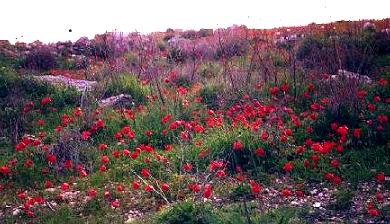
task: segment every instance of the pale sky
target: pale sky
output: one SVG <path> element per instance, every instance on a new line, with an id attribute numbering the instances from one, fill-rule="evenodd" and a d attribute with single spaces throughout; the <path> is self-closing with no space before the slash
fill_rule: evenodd
<path id="1" fill-rule="evenodd" d="M 0 39 L 15 42 L 17 37 L 19 41 L 31 42 L 38 39 L 44 42 L 53 42 L 69 40 L 76 40 L 83 35 L 91 38 L 96 34 L 114 30 L 126 32 L 137 31 L 145 33 L 156 31 L 164 31 L 168 28 L 192 29 L 226 27 L 235 24 L 239 25 L 244 24 L 251 28 L 268 28 L 293 25 L 305 25 L 312 22 L 320 23 L 341 20 L 378 19 L 390 17 L 390 0 L 245 0 L 232 1 L 228 0 L 142 0 L 138 1 L 132 0 L 0 0 Z M 72 33 L 67 32 L 72 29 Z"/>

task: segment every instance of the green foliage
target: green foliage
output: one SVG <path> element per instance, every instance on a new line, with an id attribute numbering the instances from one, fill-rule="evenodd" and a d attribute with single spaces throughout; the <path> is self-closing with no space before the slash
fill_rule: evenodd
<path id="1" fill-rule="evenodd" d="M 335 201 L 329 205 L 330 210 L 331 209 L 340 211 L 341 210 L 346 210 L 350 208 L 352 204 L 352 200 L 354 196 L 354 194 L 351 190 L 345 189 L 347 190 L 340 190 L 335 193 L 334 198 L 335 196 Z"/>
<path id="2" fill-rule="evenodd" d="M 343 177 L 350 182 L 355 185 L 362 181 L 367 181 L 372 179 L 374 175 L 372 172 L 372 169 L 379 170 L 390 170 L 390 152 L 386 146 L 375 146 L 377 147 L 361 148 L 356 148 L 351 150 L 342 157 L 341 162 L 343 164 L 341 168 L 341 172 L 343 173 Z M 361 159 L 364 158 L 364 160 Z"/>
<path id="3" fill-rule="evenodd" d="M 304 209 L 286 208 L 280 208 L 264 214 L 259 215 L 259 216 L 254 218 L 254 223 L 267 223 L 288 224 L 295 224 L 293 223 L 299 224 L 297 223 L 302 224 L 307 223 L 304 219 L 300 218 L 304 215 L 302 213 L 306 212 L 305 211 Z"/>
<path id="4" fill-rule="evenodd" d="M 219 76 L 222 70 L 221 65 L 217 63 L 210 62 L 206 62 L 201 64 L 199 70 L 199 74 L 202 78 L 207 79 L 208 79 L 214 78 Z M 209 81 L 211 80 L 207 80 Z"/>
<path id="5" fill-rule="evenodd" d="M 221 87 L 216 85 L 210 84 L 206 84 L 208 85 L 203 86 L 201 90 L 200 91 L 199 96 L 202 97 L 202 102 L 204 102 L 207 106 L 207 107 L 212 109 L 216 109 L 219 107 L 218 100 L 218 95 L 221 88 Z"/>
<path id="6" fill-rule="evenodd" d="M 312 69 L 316 68 L 317 69 L 325 69 L 324 72 L 328 72 L 332 74 L 336 74 L 338 64 L 335 57 L 335 50 L 332 46 L 332 40 L 328 38 L 323 38 L 319 37 L 309 36 L 303 40 L 298 49 L 296 55 L 298 60 L 303 60 L 305 66 Z M 323 64 L 326 67 L 321 68 Z"/>
<path id="7" fill-rule="evenodd" d="M 177 86 L 180 86 L 188 88 L 191 86 L 192 82 L 191 78 L 190 76 L 186 76 L 186 75 L 181 74 L 177 76 L 171 81 Z"/>
<path id="8" fill-rule="evenodd" d="M 213 212 L 211 205 L 205 204 L 194 204 L 193 202 L 185 201 L 174 205 L 170 208 L 164 210 L 154 218 L 153 223 L 160 224 L 191 224 L 195 223 L 200 224 L 209 224 L 218 223 L 219 219 L 217 215 Z"/>
<path id="9" fill-rule="evenodd" d="M 0 136 L 5 136 L 14 143 L 22 135 L 32 128 L 28 122 L 36 116 L 36 113 L 32 113 L 27 115 L 23 115 L 23 108 L 26 103 L 32 101 L 36 105 L 34 109 L 42 109 L 43 113 L 47 114 L 48 110 L 47 107 L 41 108 L 40 103 L 41 99 L 45 97 L 50 97 L 54 100 L 49 106 L 56 108 L 60 113 L 66 108 L 73 108 L 77 106 L 79 102 L 81 94 L 75 89 L 51 85 L 48 83 L 29 77 L 21 77 L 12 69 L 5 68 L 0 70 Z M 48 129 L 56 127 L 48 123 Z"/>
<path id="10" fill-rule="evenodd" d="M 151 91 L 149 87 L 141 84 L 140 82 L 134 75 L 130 74 L 122 74 L 114 77 L 106 81 L 105 86 L 104 92 L 103 96 L 104 98 L 121 94 L 127 94 L 131 95 L 136 104 L 141 104 L 146 102 L 146 96 L 151 93 Z"/>
<path id="11" fill-rule="evenodd" d="M 29 52 L 24 59 L 23 63 L 22 61 L 22 66 L 29 69 L 42 70 L 48 70 L 56 67 L 57 61 L 56 63 L 56 58 L 53 51 L 48 47 L 37 47 Z"/>
<path id="12" fill-rule="evenodd" d="M 180 48 L 178 47 L 174 47 L 170 49 L 169 50 L 167 58 L 168 63 L 172 64 L 174 63 L 178 64 L 179 63 L 184 63 L 186 61 L 187 57 L 186 53 Z"/>

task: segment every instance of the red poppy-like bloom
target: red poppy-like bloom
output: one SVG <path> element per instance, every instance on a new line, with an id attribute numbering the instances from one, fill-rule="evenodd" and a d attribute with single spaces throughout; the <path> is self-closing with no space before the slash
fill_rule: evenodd
<path id="1" fill-rule="evenodd" d="M 115 158 L 119 158 L 120 154 L 121 153 L 117 150 L 114 150 L 112 153 L 113 157 Z"/>
<path id="2" fill-rule="evenodd" d="M 130 151 L 127 149 L 123 149 L 122 152 L 123 156 L 125 156 L 126 157 L 130 155 Z"/>
<path id="3" fill-rule="evenodd" d="M 332 181 L 335 176 L 334 174 L 329 172 L 330 173 L 326 173 L 324 177 L 327 181 Z"/>
<path id="4" fill-rule="evenodd" d="M 376 194 L 376 198 L 378 202 L 383 202 L 384 198 L 383 194 L 381 192 L 377 192 Z"/>
<path id="5" fill-rule="evenodd" d="M 287 92 L 289 88 L 288 83 L 284 83 L 281 87 L 281 90 L 285 92 Z"/>
<path id="6" fill-rule="evenodd" d="M 287 172 L 291 172 L 293 170 L 293 166 L 292 162 L 288 162 L 284 164 L 283 169 Z"/>
<path id="7" fill-rule="evenodd" d="M 164 148 L 165 152 L 166 150 L 167 152 L 172 150 L 173 148 L 173 146 L 169 144 L 170 145 L 165 145 Z"/>
<path id="8" fill-rule="evenodd" d="M 332 162 L 330 163 L 332 167 L 338 168 L 337 167 L 339 166 L 340 162 L 337 160 L 334 159 L 330 161 Z"/>
<path id="9" fill-rule="evenodd" d="M 260 184 L 253 181 L 250 182 L 251 188 L 251 190 L 253 194 L 257 194 L 260 193 L 262 188 Z"/>
<path id="10" fill-rule="evenodd" d="M 130 158 L 135 159 L 138 157 L 139 153 L 140 152 L 136 151 L 132 153 L 131 152 Z"/>
<path id="11" fill-rule="evenodd" d="M 295 193 L 296 197 L 300 198 L 304 197 L 304 191 L 300 190 L 296 190 Z"/>
<path id="12" fill-rule="evenodd" d="M 109 191 L 105 191 L 103 195 L 105 197 L 103 198 L 107 198 L 106 199 L 110 197 L 110 195 L 111 195 Z"/>
<path id="13" fill-rule="evenodd" d="M 137 181 L 133 181 L 132 186 L 134 190 L 135 190 L 139 189 L 140 185 L 141 184 Z"/>
<path id="14" fill-rule="evenodd" d="M 51 154 L 48 154 L 50 155 L 46 155 L 48 156 L 46 157 L 48 162 L 52 164 L 56 162 L 56 156 Z"/>
<path id="15" fill-rule="evenodd" d="M 384 172 L 379 172 L 376 177 L 377 181 L 380 182 L 384 182 L 385 178 L 385 176 Z"/>
<path id="16" fill-rule="evenodd" d="M 303 146 L 299 146 L 295 149 L 295 153 L 297 154 L 301 154 L 305 151 L 305 147 Z"/>
<path id="17" fill-rule="evenodd" d="M 76 107 L 78 108 L 75 108 L 73 112 L 74 116 L 79 117 L 82 115 L 82 109 L 80 107 Z"/>
<path id="18" fill-rule="evenodd" d="M 167 123 L 172 117 L 172 115 L 170 114 L 165 115 L 162 119 L 161 117 L 161 123 Z"/>
<path id="19" fill-rule="evenodd" d="M 201 186 L 200 185 L 195 183 L 192 183 L 188 185 L 188 187 L 192 192 L 197 193 L 201 190 Z"/>
<path id="20" fill-rule="evenodd" d="M 239 141 L 235 141 L 233 144 L 233 150 L 238 151 L 242 150 L 243 148 L 243 144 Z"/>
<path id="21" fill-rule="evenodd" d="M 358 98 L 360 99 L 364 99 L 367 95 L 367 91 L 363 90 L 359 90 L 357 93 Z"/>
<path id="22" fill-rule="evenodd" d="M 337 145 L 336 147 L 336 151 L 339 153 L 343 152 L 344 151 L 344 147 L 341 145 Z"/>
<path id="23" fill-rule="evenodd" d="M 261 134 L 261 139 L 264 141 L 268 139 L 269 135 L 267 131 L 263 131 Z"/>
<path id="24" fill-rule="evenodd" d="M 205 129 L 202 125 L 196 125 L 194 128 L 195 132 L 198 133 L 202 133 L 206 130 Z"/>
<path id="25" fill-rule="evenodd" d="M 223 161 L 222 161 L 215 160 L 211 162 L 209 166 L 209 168 L 210 172 L 211 172 L 224 167 L 224 165 Z"/>
<path id="26" fill-rule="evenodd" d="M 124 126 L 121 131 L 123 133 L 121 134 L 127 135 L 131 130 L 132 129 L 128 126 Z"/>
<path id="27" fill-rule="evenodd" d="M 19 192 L 17 193 L 17 197 L 22 200 L 26 199 L 27 195 L 26 192 L 22 191 L 24 192 Z"/>
<path id="28" fill-rule="evenodd" d="M 147 130 L 145 133 L 145 134 L 149 139 L 151 137 L 153 133 L 152 132 L 151 130 Z"/>
<path id="29" fill-rule="evenodd" d="M 17 152 L 18 151 L 22 151 L 26 148 L 26 144 L 22 142 L 18 143 L 15 147 Z"/>
<path id="30" fill-rule="evenodd" d="M 262 148 L 260 147 L 256 149 L 255 153 L 257 156 L 264 157 L 265 155 L 265 150 Z"/>
<path id="31" fill-rule="evenodd" d="M 149 185 L 145 185 L 144 189 L 146 192 L 150 192 L 153 191 L 154 187 L 153 189 L 153 186 L 148 184 Z"/>
<path id="32" fill-rule="evenodd" d="M 113 207 L 114 208 L 118 208 L 120 205 L 120 203 L 118 199 L 117 199 L 115 200 L 111 203 L 112 208 Z"/>
<path id="33" fill-rule="evenodd" d="M 38 125 L 42 127 L 43 126 L 45 125 L 45 121 L 41 119 L 40 118 L 37 122 Z"/>
<path id="34" fill-rule="evenodd" d="M 99 171 L 102 172 L 106 172 L 107 171 L 107 167 L 105 165 L 101 165 L 99 168 Z"/>
<path id="35" fill-rule="evenodd" d="M 272 95 L 276 95 L 279 91 L 279 87 L 275 86 L 276 87 L 272 87 L 269 89 L 269 93 Z"/>
<path id="36" fill-rule="evenodd" d="M 346 136 L 348 133 L 348 127 L 346 125 L 342 125 L 344 126 L 338 127 L 337 132 L 339 134 L 342 136 Z"/>
<path id="37" fill-rule="evenodd" d="M 280 137 L 280 141 L 283 142 L 287 142 L 288 140 L 287 136 L 285 135 L 281 135 Z"/>
<path id="38" fill-rule="evenodd" d="M 69 184 L 67 183 L 62 183 L 61 186 L 61 190 L 64 191 L 68 190 L 69 188 Z"/>
<path id="39" fill-rule="evenodd" d="M 223 170 L 219 170 L 216 172 L 216 176 L 220 178 L 224 178 L 226 175 L 225 171 Z"/>
<path id="40" fill-rule="evenodd" d="M 382 78 L 380 78 L 378 82 L 379 85 L 383 87 L 386 87 L 388 85 L 388 81 L 386 79 Z"/>
<path id="41" fill-rule="evenodd" d="M 116 132 L 114 135 L 115 139 L 117 139 L 119 142 L 121 140 L 123 136 L 121 132 Z"/>
<path id="42" fill-rule="evenodd" d="M 56 132 L 59 133 L 62 131 L 63 127 L 60 125 L 58 125 L 55 129 Z"/>
<path id="43" fill-rule="evenodd" d="M 166 192 L 170 190 L 170 186 L 166 183 L 163 183 L 161 186 L 162 191 Z"/>
<path id="44" fill-rule="evenodd" d="M 375 217 L 380 215 L 380 211 L 379 210 L 375 208 L 370 208 L 372 209 L 368 209 L 368 214 L 369 212 L 370 216 Z"/>
<path id="45" fill-rule="evenodd" d="M 183 165 L 183 170 L 187 172 L 191 171 L 192 169 L 192 165 L 189 163 L 187 163 Z"/>
<path id="46" fill-rule="evenodd" d="M 129 131 L 126 135 L 129 140 L 132 140 L 135 136 L 135 132 L 131 131 Z"/>
<path id="47" fill-rule="evenodd" d="M 83 131 L 82 134 L 81 138 L 84 140 L 88 140 L 90 137 L 91 133 L 88 131 Z"/>
<path id="48" fill-rule="evenodd" d="M 378 96 L 374 96 L 374 99 L 373 97 L 374 102 L 378 102 L 377 103 L 381 101 L 381 98 Z"/>
<path id="49" fill-rule="evenodd" d="M 101 158 L 101 162 L 105 164 L 107 164 L 109 161 L 109 157 L 105 155 L 102 155 Z"/>
<path id="50" fill-rule="evenodd" d="M 98 147 L 100 151 L 103 151 L 107 149 L 108 148 L 107 144 L 99 144 L 99 146 Z"/>
<path id="51" fill-rule="evenodd" d="M 92 189 L 89 190 L 87 194 L 88 194 L 88 196 L 92 198 L 96 197 L 97 193 L 97 191 L 96 190 L 92 188 Z"/>
<path id="52" fill-rule="evenodd" d="M 190 136 L 189 137 L 189 132 L 187 131 L 183 131 L 181 132 L 180 133 L 180 138 L 183 140 L 188 140 Z"/>
<path id="53" fill-rule="evenodd" d="M 150 172 L 149 169 L 145 168 L 144 167 L 141 171 L 142 176 L 145 177 L 149 177 L 150 176 Z"/>
<path id="54" fill-rule="evenodd" d="M 52 98 L 48 97 L 46 97 L 41 100 L 41 105 L 44 106 L 52 102 L 53 101 Z"/>
<path id="55" fill-rule="evenodd" d="M 360 138 L 361 136 L 361 129 L 359 128 L 355 128 L 353 131 L 353 136 L 356 138 Z"/>
<path id="56" fill-rule="evenodd" d="M 53 183 L 49 180 L 46 180 L 44 184 L 44 186 L 46 189 L 51 188 L 53 187 Z"/>
<path id="57" fill-rule="evenodd" d="M 179 93 L 177 94 L 184 95 L 188 92 L 186 88 L 184 87 L 180 87 L 182 86 L 178 87 L 177 92 Z"/>
<path id="58" fill-rule="evenodd" d="M 73 164 L 71 160 L 67 160 L 66 162 L 65 160 L 64 167 L 67 169 L 71 169 L 73 166 Z"/>
<path id="59" fill-rule="evenodd" d="M 337 186 L 338 185 L 340 185 L 342 181 L 342 178 L 338 176 L 334 176 L 333 180 L 332 178 L 332 183 Z"/>
<path id="60" fill-rule="evenodd" d="M 122 192 L 123 190 L 123 186 L 120 184 L 117 185 L 117 190 L 118 192 Z"/>
<path id="61" fill-rule="evenodd" d="M 376 110 L 376 106 L 373 104 L 369 103 L 367 106 L 368 110 L 371 112 L 375 111 Z"/>
<path id="62" fill-rule="evenodd" d="M 28 168 L 32 167 L 34 163 L 33 162 L 31 159 L 26 159 L 24 163 L 24 166 Z"/>
<path id="63" fill-rule="evenodd" d="M 281 192 L 281 193 L 284 197 L 288 197 L 291 196 L 291 192 L 288 188 L 284 188 Z"/>
<path id="64" fill-rule="evenodd" d="M 377 116 L 377 120 L 378 118 L 379 123 L 383 124 L 388 122 L 388 116 L 386 115 L 381 114 Z"/>
<path id="65" fill-rule="evenodd" d="M 208 199 L 209 198 L 212 196 L 212 185 L 210 184 L 206 184 L 204 189 L 203 196 L 203 197 Z"/>
<path id="66" fill-rule="evenodd" d="M 104 128 L 105 126 L 105 122 L 103 120 L 99 119 L 96 121 L 96 124 L 97 128 Z"/>

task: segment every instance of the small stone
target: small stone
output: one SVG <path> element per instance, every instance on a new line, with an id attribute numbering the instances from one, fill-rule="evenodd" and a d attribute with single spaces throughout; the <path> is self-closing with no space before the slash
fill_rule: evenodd
<path id="1" fill-rule="evenodd" d="M 315 202 L 313 205 L 313 207 L 318 208 L 322 207 L 321 206 L 321 203 L 319 202 Z"/>
<path id="2" fill-rule="evenodd" d="M 57 190 L 54 188 L 48 188 L 44 190 L 48 192 L 53 192 Z"/>
<path id="3" fill-rule="evenodd" d="M 292 201 L 291 204 L 294 205 L 299 205 L 299 202 L 297 201 Z"/>
<path id="4" fill-rule="evenodd" d="M 127 220 L 126 219 L 125 223 L 132 223 L 135 219 L 133 217 L 129 216 Z"/>
<path id="5" fill-rule="evenodd" d="M 14 217 L 15 216 L 16 216 L 20 214 L 21 213 L 21 209 L 17 208 L 15 209 L 14 209 L 12 213 Z"/>

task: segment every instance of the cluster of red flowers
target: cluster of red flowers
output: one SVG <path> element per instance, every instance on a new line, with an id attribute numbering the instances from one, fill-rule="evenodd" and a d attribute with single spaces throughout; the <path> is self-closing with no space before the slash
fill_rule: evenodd
<path id="1" fill-rule="evenodd" d="M 300 113 L 278 101 L 282 97 L 287 100 L 289 89 L 288 83 L 267 89 L 272 99 L 270 104 L 262 103 L 246 94 L 242 100 L 223 111 L 219 110 L 193 110 L 191 119 L 176 119 L 175 113 L 167 113 L 166 109 L 156 122 L 159 127 L 137 127 L 138 119 L 148 113 L 147 107 L 139 106 L 135 109 L 116 110 L 123 120 L 119 128 L 112 130 L 108 119 L 104 118 L 100 109 L 94 111 L 92 124 L 88 126 L 81 122 L 84 116 L 82 108 L 76 106 L 71 113 L 59 115 L 60 122 L 53 132 L 59 136 L 69 129 L 76 129 L 78 135 L 76 140 L 80 140 L 84 144 L 94 145 L 94 149 L 98 154 L 98 174 L 105 175 L 119 164 L 124 164 L 125 169 L 129 168 L 134 177 L 131 186 L 132 190 L 147 193 L 154 192 L 162 197 L 178 187 L 176 182 L 169 182 L 169 175 L 174 176 L 186 189 L 178 190 L 211 200 L 218 192 L 215 183 L 228 181 L 237 184 L 249 186 L 253 195 L 260 196 L 262 189 L 262 184 L 251 178 L 248 171 L 234 163 L 237 155 L 249 166 L 278 156 L 278 168 L 282 174 L 290 175 L 302 168 L 315 171 L 323 175 L 324 182 L 337 186 L 343 184 L 342 155 L 354 145 L 367 138 L 371 128 L 382 133 L 388 126 L 388 114 L 379 112 L 380 104 L 384 102 L 380 96 L 374 96 L 371 101 L 367 91 L 361 90 L 357 92 L 357 98 L 365 103 L 371 116 L 356 126 L 330 122 L 326 124 L 326 136 L 316 137 L 314 124 L 322 119 L 330 101 L 329 97 L 316 98 L 316 88 L 313 83 L 308 85 L 302 96 L 308 100 L 307 110 Z M 37 136 L 25 136 L 15 145 L 16 157 L 0 167 L 0 177 L 8 177 L 17 173 L 18 159 L 23 158 L 23 168 L 30 169 L 43 158 L 44 162 L 43 175 L 55 170 L 63 170 L 70 173 L 77 173 L 81 179 L 96 171 L 56 151 L 49 145 L 45 143 L 49 141 L 45 132 L 40 131 Z M 25 192 L 18 192 L 17 197 L 24 202 L 24 208 L 27 215 L 34 216 L 32 206 L 45 202 L 42 196 L 29 197 Z M 222 144 L 218 145 L 227 149 L 215 149 L 213 145 L 204 144 L 204 139 L 212 132 L 221 130 L 229 134 Z M 301 187 L 291 187 L 280 186 L 280 193 L 284 198 L 303 197 L 305 193 Z M 33 102 L 28 102 L 23 109 L 24 114 L 46 107 L 54 101 L 49 97 L 44 97 L 38 106 Z M 184 87 L 179 87 L 172 91 L 187 105 L 191 103 L 187 98 L 191 91 Z M 120 207 L 121 203 L 108 189 L 104 189 L 104 196 L 114 209 Z M 60 185 L 59 199 L 64 192 L 72 190 L 77 187 L 63 181 Z M 368 204 L 367 211 L 371 216 L 380 216 L 380 210 L 372 204 Z M 90 187 L 85 194 L 91 199 L 97 197 L 99 189 Z M 42 131 L 47 126 L 46 121 L 42 118 L 34 121 Z M 122 184 L 116 184 L 116 193 L 125 193 L 128 188 Z M 385 172 L 379 172 L 376 176 L 377 181 L 381 183 L 385 181 Z M 54 188 L 53 180 L 47 180 L 42 184 L 46 188 Z M 176 169 L 171 163 L 172 158 L 179 161 L 175 175 L 171 171 Z M 194 145 L 196 153 L 185 151 L 189 145 Z M 182 149 L 181 159 L 170 155 Z M 225 150 L 227 157 L 219 158 L 218 150 Z M 377 201 L 384 201 L 382 193 L 377 191 Z M 173 72 L 165 81 L 169 84 L 176 74 Z M 156 167 L 162 170 L 169 170 L 168 174 L 158 173 Z M 378 85 L 388 85 L 382 79 Z M 207 160 L 206 166 L 198 165 Z M 150 100 L 152 104 L 155 97 L 151 96 Z M 235 167 L 235 171 L 231 171 L 230 167 Z"/>

